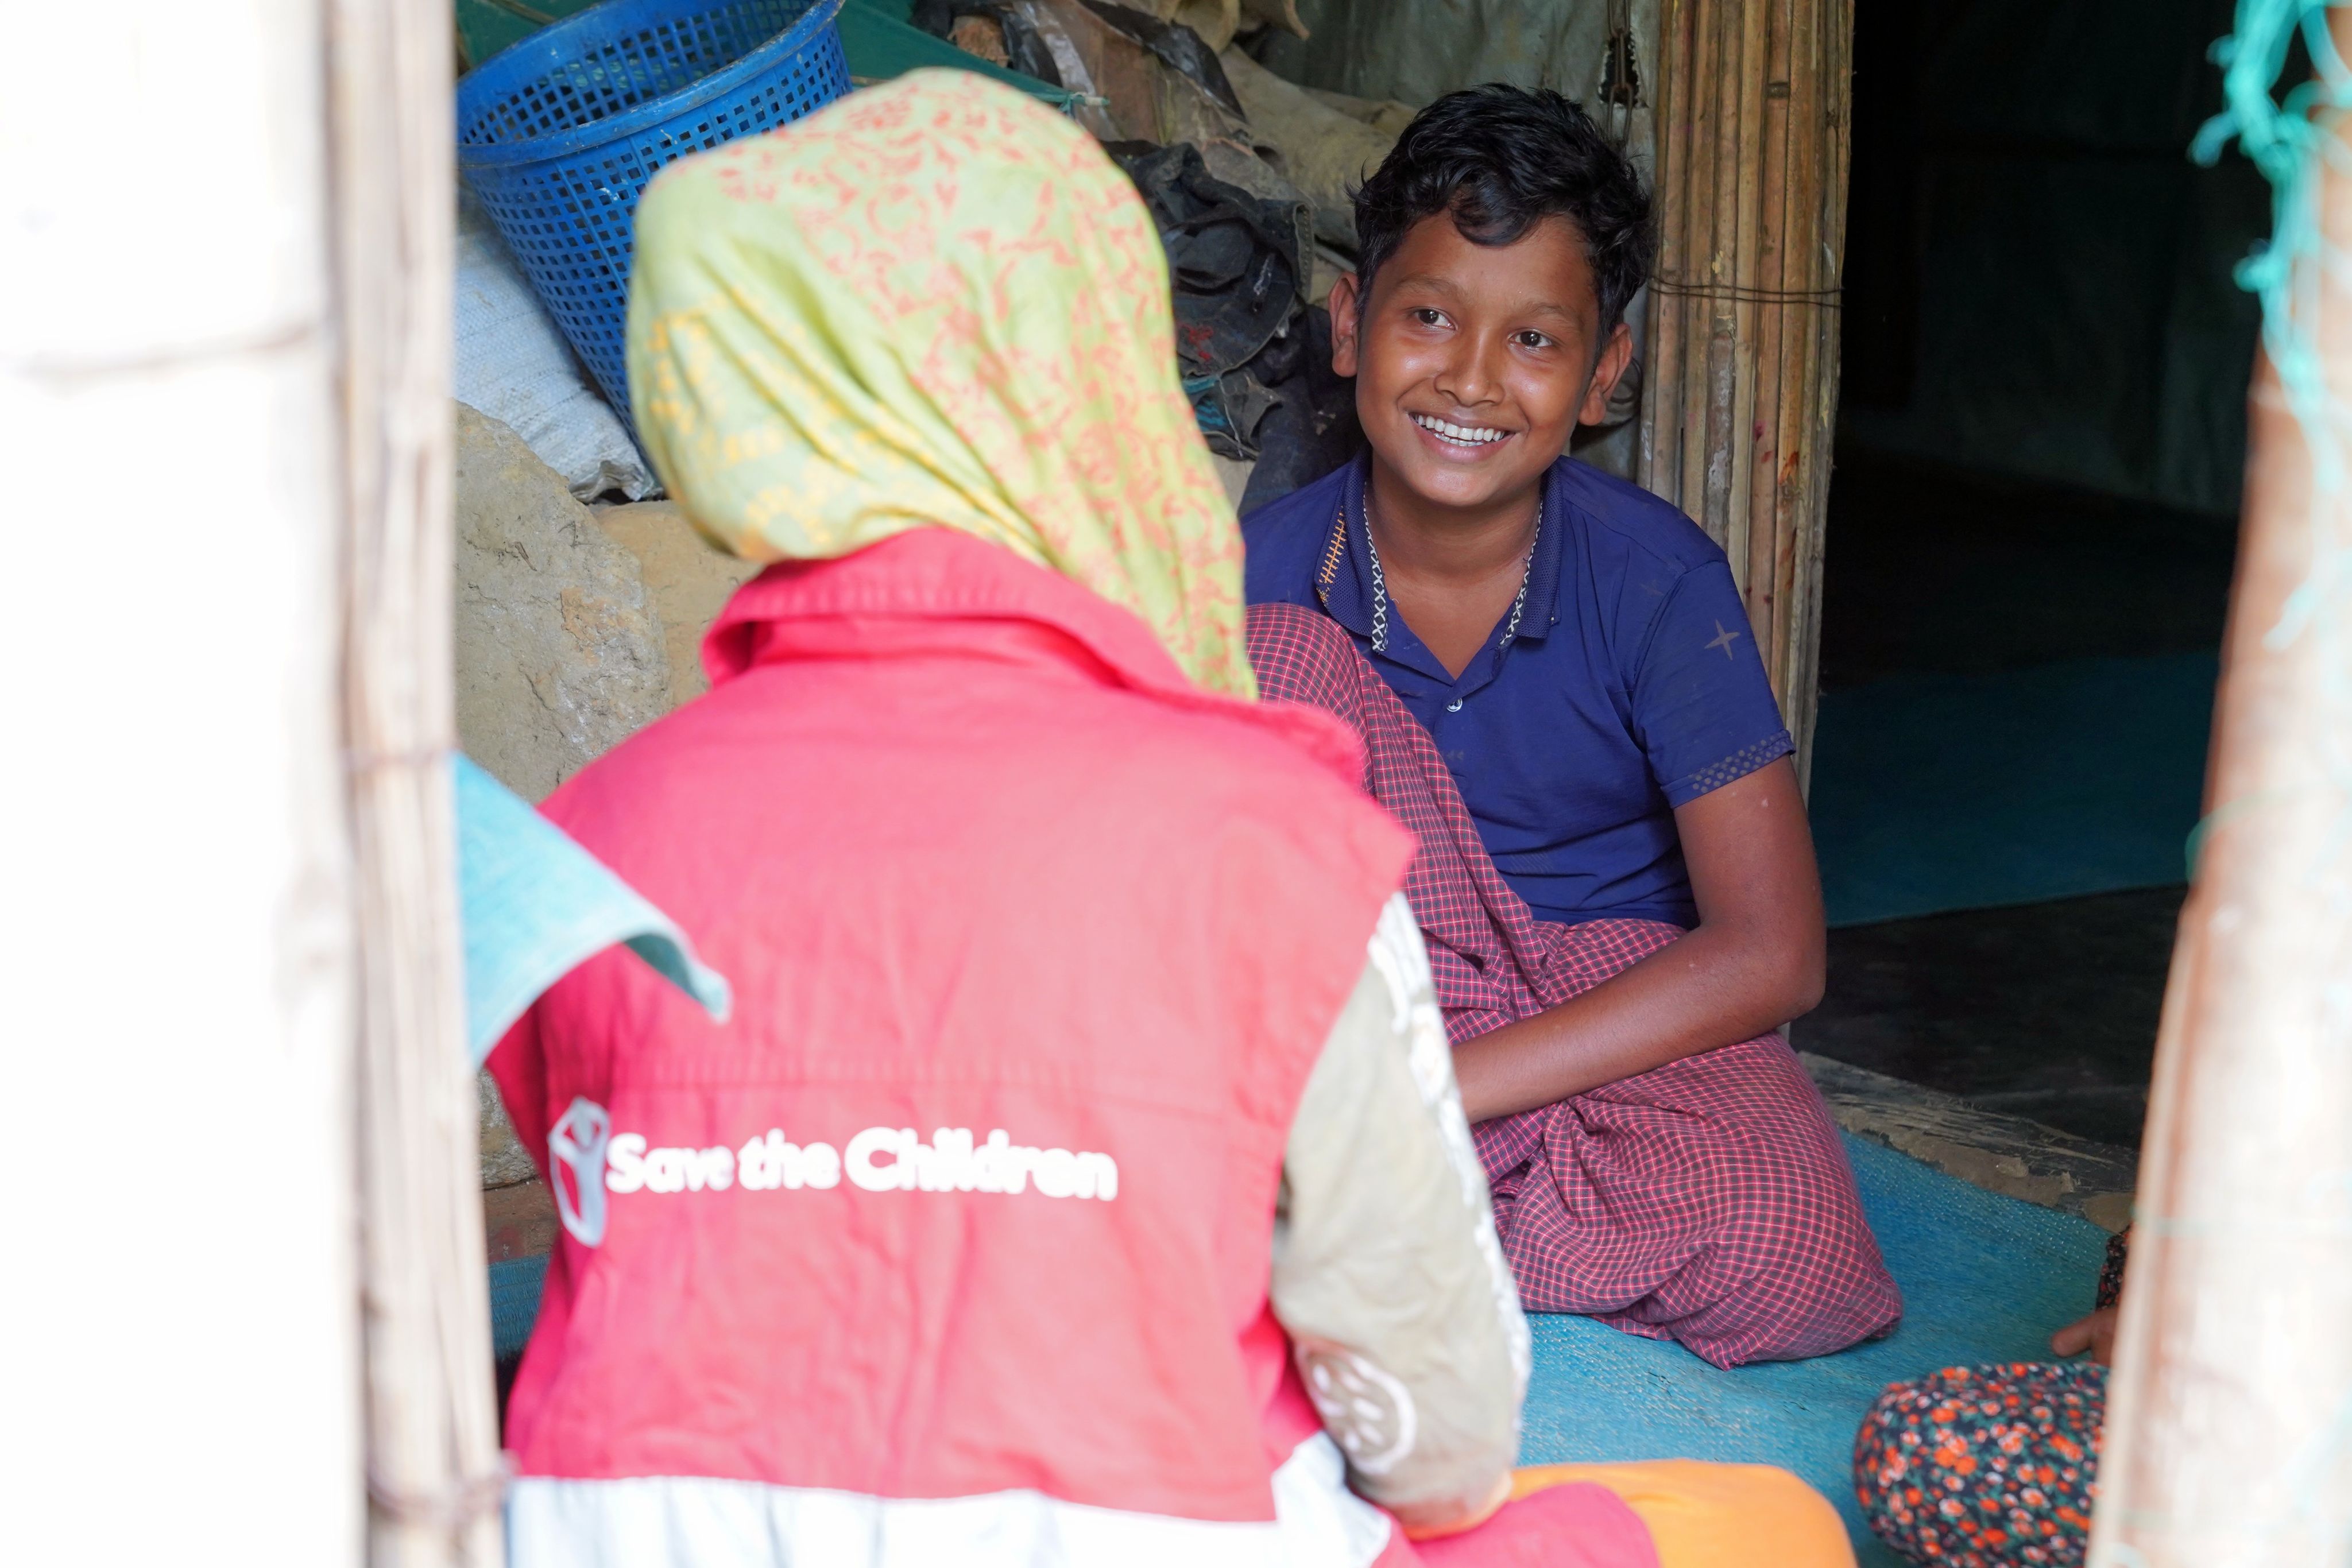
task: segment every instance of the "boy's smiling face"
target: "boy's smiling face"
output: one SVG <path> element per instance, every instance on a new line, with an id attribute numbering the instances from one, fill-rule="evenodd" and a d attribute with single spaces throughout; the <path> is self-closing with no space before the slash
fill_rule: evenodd
<path id="1" fill-rule="evenodd" d="M 1591 265 L 1583 238 L 1568 219 L 1546 217 L 1514 243 L 1484 246 L 1464 236 L 1449 214 L 1441 212 L 1414 225 L 1376 273 L 1370 297 L 1359 298 L 1357 278 L 1342 277 L 1332 298 L 1335 371 L 1357 378 L 1357 408 L 1378 469 L 1425 507 L 1484 516 L 1529 497 L 1580 423 L 1598 421 L 1631 353 L 1630 333 L 1622 323 L 1602 333 Z"/>

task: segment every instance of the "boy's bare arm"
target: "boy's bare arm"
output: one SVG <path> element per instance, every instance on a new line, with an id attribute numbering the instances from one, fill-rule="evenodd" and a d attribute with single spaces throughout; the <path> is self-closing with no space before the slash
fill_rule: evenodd
<path id="1" fill-rule="evenodd" d="M 1819 875 L 1793 763 L 1784 758 L 1675 810 L 1700 923 L 1690 934 L 1580 997 L 1459 1046 L 1454 1060 L 1465 1112 L 1474 1122 L 1530 1109 L 1695 1054 L 1760 1035 L 1810 1011 L 1820 1001 L 1824 979 L 1826 936 Z"/>

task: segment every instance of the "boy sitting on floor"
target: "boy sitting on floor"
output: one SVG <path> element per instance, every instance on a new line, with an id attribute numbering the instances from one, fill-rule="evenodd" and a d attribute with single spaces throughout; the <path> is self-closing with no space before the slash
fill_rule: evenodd
<path id="1" fill-rule="evenodd" d="M 1623 314 L 1654 256 L 1648 199 L 1628 161 L 1559 94 L 1491 86 L 1451 95 L 1423 110 L 1356 200 L 1362 269 L 1333 290 L 1334 369 L 1353 378 L 1368 455 L 1245 519 L 1253 646 L 1264 691 L 1344 707 L 1367 736 L 1374 789 L 1387 803 L 1402 778 L 1428 802 L 1414 907 L 1445 984 L 1459 1079 L 1526 1305 L 1596 1315 L 1634 1333 L 1676 1339 L 1717 1364 L 1823 1354 L 1890 1329 L 1901 1313 L 1825 1106 L 1776 1029 L 1819 1000 L 1826 940 L 1818 880 L 1791 750 L 1723 550 L 1666 502 L 1563 455 L 1579 421 L 1597 420 L 1633 352 Z M 1379 678 L 1337 705 L 1329 652 Z M 1461 935 L 1463 906 L 1481 910 L 1493 954 Z M 1456 841 L 1431 826 L 1465 809 L 1475 831 Z M 1400 701 L 1419 726 L 1381 720 Z"/>

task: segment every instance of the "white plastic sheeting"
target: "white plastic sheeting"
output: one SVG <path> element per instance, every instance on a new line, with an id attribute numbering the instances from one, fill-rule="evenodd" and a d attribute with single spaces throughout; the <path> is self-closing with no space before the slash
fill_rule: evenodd
<path id="1" fill-rule="evenodd" d="M 511 427 L 581 501 L 617 493 L 631 501 L 659 494 L 661 487 L 622 423 L 592 382 L 485 214 L 469 202 L 461 201 L 457 245 L 455 392 L 457 400 Z"/>

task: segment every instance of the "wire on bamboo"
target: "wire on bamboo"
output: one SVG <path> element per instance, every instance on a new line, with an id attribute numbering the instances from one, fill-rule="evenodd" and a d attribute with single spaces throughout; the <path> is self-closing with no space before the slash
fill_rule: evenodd
<path id="1" fill-rule="evenodd" d="M 464 1039 L 449 759 L 455 734 L 451 666 L 452 438 L 449 395 L 455 155 L 449 113 L 452 14 L 444 0 L 328 0 L 331 154 L 341 350 L 346 629 L 343 682 L 361 954 L 358 1098 L 370 1562 L 376 1568 L 495 1568 L 502 1562 L 500 1455 L 494 1405 L 474 1092 Z"/>

